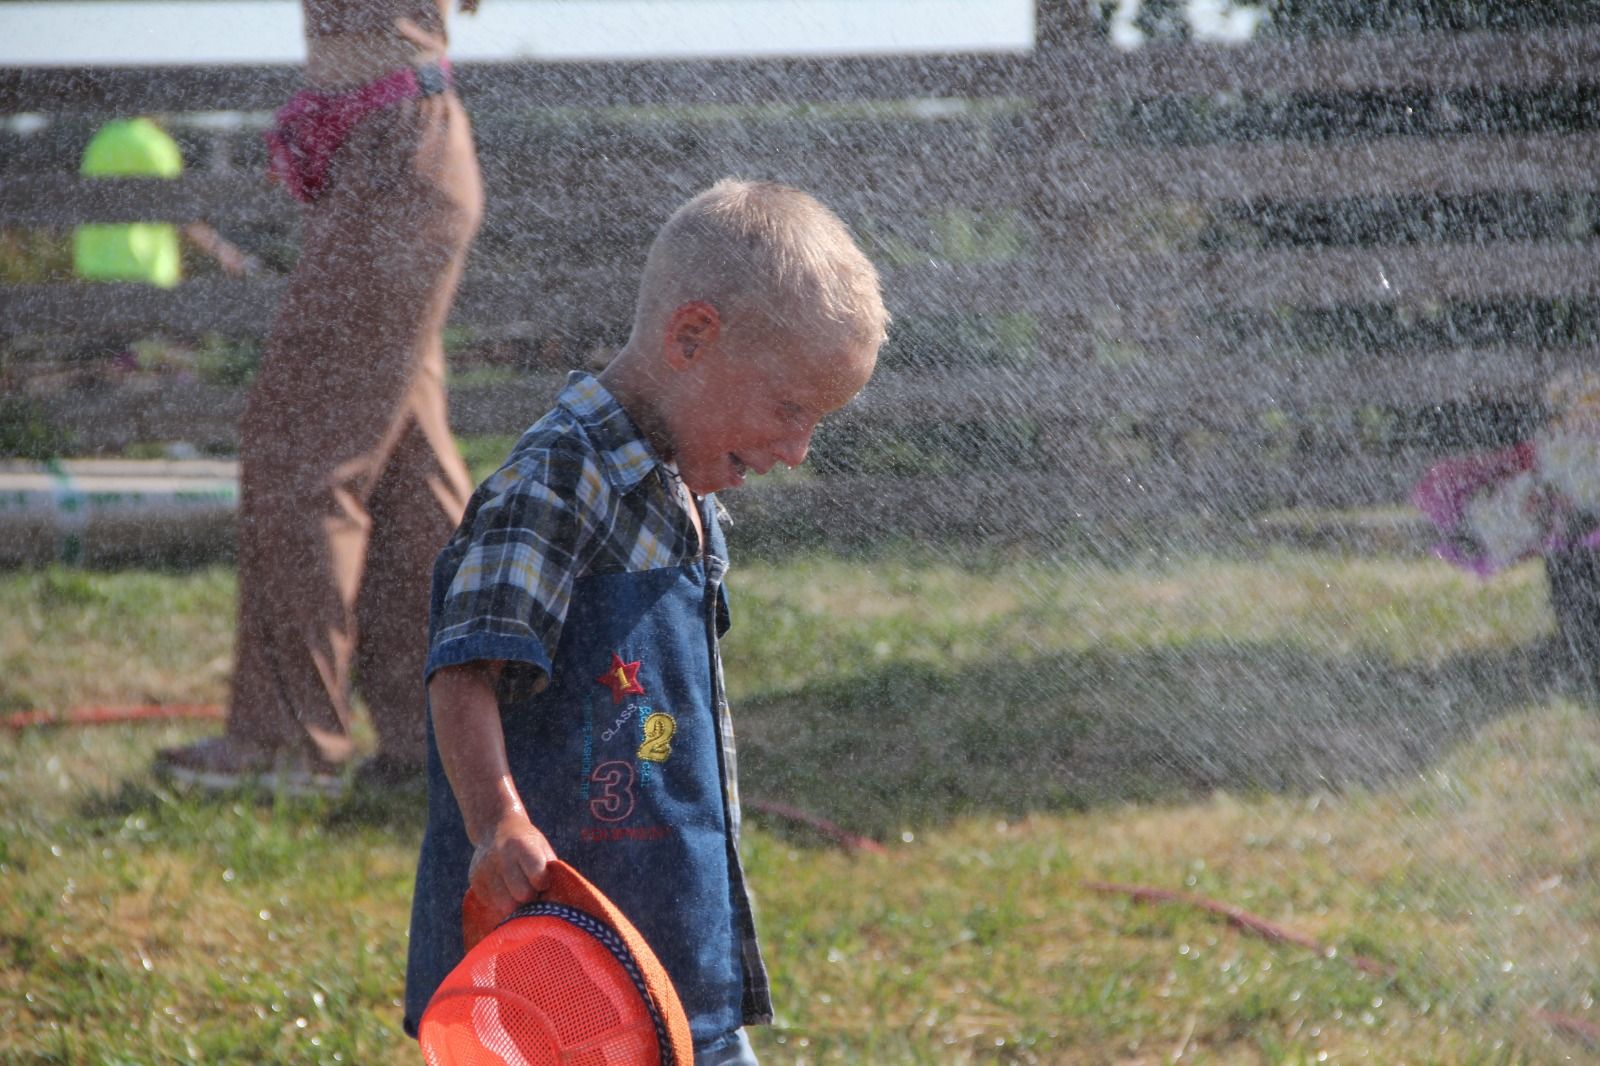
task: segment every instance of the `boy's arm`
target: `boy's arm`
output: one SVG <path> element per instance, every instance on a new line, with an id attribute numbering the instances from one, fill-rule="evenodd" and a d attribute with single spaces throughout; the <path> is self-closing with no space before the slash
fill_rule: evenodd
<path id="1" fill-rule="evenodd" d="M 547 884 L 546 864 L 556 857 L 546 838 L 531 822 L 510 773 L 495 686 L 503 664 L 499 662 L 474 662 L 436 670 L 428 684 L 436 743 L 469 838 L 475 848 L 469 872 L 471 885 L 498 921 L 510 915 L 518 906 L 533 899 Z"/>

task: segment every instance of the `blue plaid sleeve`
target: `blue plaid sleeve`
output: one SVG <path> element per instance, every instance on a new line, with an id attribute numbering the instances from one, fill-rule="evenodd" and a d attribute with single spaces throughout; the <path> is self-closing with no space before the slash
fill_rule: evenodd
<path id="1" fill-rule="evenodd" d="M 434 602 L 426 676 L 444 667 L 482 660 L 507 660 L 506 685 L 524 695 L 540 689 L 548 677 L 570 600 L 595 525 L 594 516 L 601 490 L 600 470 L 593 456 L 579 449 L 553 447 L 519 454 L 480 487 L 458 532 L 440 556 L 434 575 Z"/>

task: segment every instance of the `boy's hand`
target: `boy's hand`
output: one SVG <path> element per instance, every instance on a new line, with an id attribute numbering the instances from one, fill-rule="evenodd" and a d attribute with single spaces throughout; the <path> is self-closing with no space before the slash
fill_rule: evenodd
<path id="1" fill-rule="evenodd" d="M 504 921 L 520 906 L 534 899 L 548 884 L 547 864 L 556 857 L 548 841 L 520 809 L 505 814 L 477 844 L 469 870 L 469 888 L 487 908 L 494 924 Z"/>

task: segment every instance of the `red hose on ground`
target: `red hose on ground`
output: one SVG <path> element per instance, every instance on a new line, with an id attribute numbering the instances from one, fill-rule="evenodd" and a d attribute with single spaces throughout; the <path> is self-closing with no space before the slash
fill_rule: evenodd
<path id="1" fill-rule="evenodd" d="M 1085 887 L 1094 891 L 1126 895 L 1138 902 L 1154 901 L 1180 903 L 1221 915 L 1232 925 L 1271 941 L 1290 943 L 1326 957 L 1332 957 L 1337 953 L 1307 935 L 1286 928 L 1236 906 L 1202 896 L 1151 887 L 1101 882 L 1085 882 Z M 1358 955 L 1344 956 L 1350 963 L 1365 972 L 1382 977 L 1393 976 L 1394 968 Z"/>
<path id="2" fill-rule="evenodd" d="M 186 719 L 217 720 L 224 718 L 224 710 L 218 705 L 171 704 L 167 705 L 105 706 L 89 706 L 70 709 L 64 712 L 37 710 L 10 713 L 0 720 L 5 729 L 15 732 L 37 727 L 118 724 L 134 722 Z"/>
<path id="3" fill-rule="evenodd" d="M 1543 1010 L 1535 1011 L 1535 1016 L 1559 1031 L 1578 1038 L 1592 1047 L 1600 1047 L 1600 1025 L 1554 1012 Z"/>
<path id="4" fill-rule="evenodd" d="M 29 728 L 118 724 L 137 722 L 187 719 L 220 720 L 226 716 L 219 705 L 172 704 L 168 705 L 96 706 L 74 708 L 64 712 L 34 710 L 7 714 L 0 722 L 9 731 L 17 733 Z M 788 805 L 749 799 L 745 805 L 751 809 L 803 824 L 849 850 L 884 854 L 886 849 L 878 842 L 852 833 L 827 820 Z"/>
<path id="5" fill-rule="evenodd" d="M 1330 949 L 1309 936 L 1286 928 L 1236 906 L 1203 896 L 1152 887 L 1102 882 L 1085 882 L 1083 886 L 1093 891 L 1126 895 L 1138 902 L 1170 902 L 1191 906 L 1223 916 L 1230 924 L 1274 942 L 1290 943 L 1327 957 L 1333 954 Z M 1594 1047 L 1600 1047 L 1600 1025 L 1551 1011 L 1537 1009 L 1532 1015 L 1560 1032 L 1577 1038 Z M 1362 971 L 1384 977 L 1392 976 L 1395 968 L 1358 955 L 1344 955 L 1345 959 Z"/>
<path id="6" fill-rule="evenodd" d="M 742 805 L 746 808 L 797 822 L 806 826 L 836 842 L 848 850 L 881 854 L 886 853 L 886 848 L 877 841 L 854 834 L 831 822 L 789 805 L 756 799 L 746 799 Z"/>

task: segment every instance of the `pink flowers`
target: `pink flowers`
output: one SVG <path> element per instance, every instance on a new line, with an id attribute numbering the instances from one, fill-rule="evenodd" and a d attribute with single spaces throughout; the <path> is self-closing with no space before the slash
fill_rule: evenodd
<path id="1" fill-rule="evenodd" d="M 1600 374 L 1578 373 L 1555 379 L 1547 391 L 1554 418 L 1534 439 L 1499 451 L 1445 460 L 1432 466 L 1413 491 L 1411 502 L 1446 535 L 1435 551 L 1447 561 L 1485 577 L 1530 556 L 1579 548 L 1600 549 Z"/>

